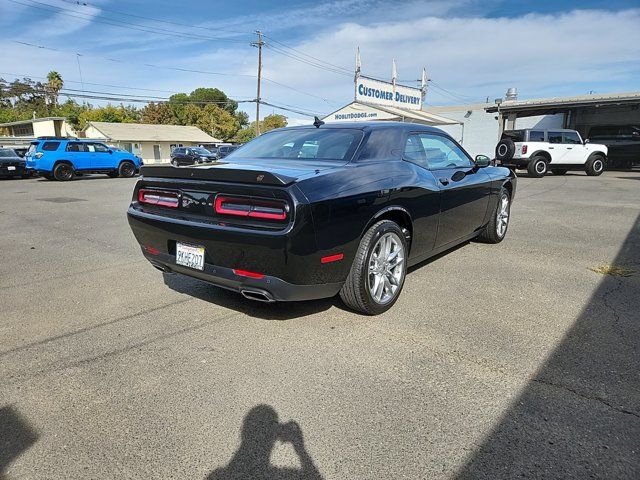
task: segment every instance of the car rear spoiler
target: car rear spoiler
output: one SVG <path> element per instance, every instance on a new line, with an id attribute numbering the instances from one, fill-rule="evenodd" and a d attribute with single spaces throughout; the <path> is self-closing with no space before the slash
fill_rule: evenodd
<path id="1" fill-rule="evenodd" d="M 240 183 L 286 186 L 295 182 L 297 178 L 284 175 L 271 173 L 266 171 L 247 169 L 215 168 L 214 166 L 185 168 L 181 167 L 150 165 L 145 165 L 140 168 L 140 174 L 145 177 L 156 178 L 168 178 L 218 181 Z"/>

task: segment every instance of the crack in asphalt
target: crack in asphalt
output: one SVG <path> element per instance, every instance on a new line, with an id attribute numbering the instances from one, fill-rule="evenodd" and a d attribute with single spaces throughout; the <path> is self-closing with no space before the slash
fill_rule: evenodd
<path id="1" fill-rule="evenodd" d="M 565 385 L 559 384 L 539 378 L 535 378 L 530 381 L 538 384 L 563 390 L 588 400 L 596 401 L 613 410 L 619 413 L 633 416 L 640 419 L 640 413 L 634 412 L 621 407 L 617 407 L 606 400 L 600 397 L 583 393 L 575 389 Z"/>
<path id="2" fill-rule="evenodd" d="M 112 320 L 86 327 L 63 334 L 52 337 L 36 342 L 31 343 L 3 351 L 0 351 L 0 356 L 5 356 L 9 354 L 29 349 L 35 347 L 40 346 L 59 340 L 83 333 L 92 330 L 112 325 L 119 322 L 124 321 L 176 305 L 188 302 L 192 300 L 192 298 L 182 299 L 155 307 L 150 308 L 131 314 L 116 318 Z"/>

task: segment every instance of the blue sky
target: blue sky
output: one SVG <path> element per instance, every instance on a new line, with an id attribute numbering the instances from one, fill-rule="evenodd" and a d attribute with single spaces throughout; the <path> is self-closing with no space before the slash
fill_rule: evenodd
<path id="1" fill-rule="evenodd" d="M 98 0 L 78 3 L 71 0 L 0 0 L 1 76 L 11 80 L 15 74 L 42 77 L 53 68 L 61 73 L 69 89 L 86 90 L 162 97 L 201 86 L 219 87 L 236 99 L 255 98 L 256 49 L 249 45 L 257 28 L 265 32 L 263 99 L 275 104 L 291 106 L 308 112 L 328 113 L 351 101 L 353 94 L 353 68 L 356 46 L 361 48 L 363 73 L 388 80 L 391 75 L 391 58 L 396 58 L 400 80 L 418 79 L 424 66 L 433 82 L 425 102 L 432 105 L 478 102 L 503 96 L 508 86 L 518 87 L 521 98 L 640 90 L 640 1 L 556 1 L 444 0 L 410 1 L 375 0 L 194 2 Z M 263 112 L 287 113 L 293 123 L 305 121 L 303 114 L 280 112 L 268 106 Z M 14 42 L 25 42 L 47 47 L 43 49 Z M 252 116 L 254 107 L 248 104 L 243 108 Z"/>

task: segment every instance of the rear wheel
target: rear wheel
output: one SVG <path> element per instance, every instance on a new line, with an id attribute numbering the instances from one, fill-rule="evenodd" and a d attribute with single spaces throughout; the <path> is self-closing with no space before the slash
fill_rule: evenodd
<path id="1" fill-rule="evenodd" d="M 588 160 L 585 165 L 585 172 L 590 176 L 598 176 L 602 174 L 604 170 L 604 159 L 601 155 L 596 155 Z"/>
<path id="2" fill-rule="evenodd" d="M 564 175 L 566 174 L 568 170 L 564 168 L 552 168 L 551 171 L 554 175 Z"/>
<path id="3" fill-rule="evenodd" d="M 124 161 L 122 162 L 121 162 L 118 169 L 118 173 L 121 177 L 128 178 L 133 177 L 135 174 L 135 166 L 133 162 L 129 161 Z"/>
<path id="4" fill-rule="evenodd" d="M 498 160 L 503 161 L 507 161 L 513 158 L 515 151 L 515 144 L 512 139 L 507 137 L 499 141 L 496 147 L 495 156 Z"/>
<path id="5" fill-rule="evenodd" d="M 62 181 L 68 181 L 74 179 L 75 173 L 72 165 L 66 162 L 62 162 L 57 164 L 54 168 L 53 172 L 53 176 L 55 180 Z"/>
<path id="6" fill-rule="evenodd" d="M 383 220 L 373 225 L 363 236 L 347 279 L 340 292 L 341 300 L 352 309 L 370 315 L 380 314 L 391 308 L 396 301 L 403 287 L 406 274 L 406 267 L 407 245 L 405 236 L 401 229 L 396 223 L 389 220 Z"/>
<path id="7" fill-rule="evenodd" d="M 545 158 L 540 156 L 534 156 L 530 161 L 527 167 L 528 174 L 532 177 L 539 178 L 543 177 L 547 171 L 547 162 Z"/>

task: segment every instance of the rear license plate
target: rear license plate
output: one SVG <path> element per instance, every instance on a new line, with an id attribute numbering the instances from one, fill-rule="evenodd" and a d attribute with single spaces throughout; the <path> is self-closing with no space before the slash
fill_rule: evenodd
<path id="1" fill-rule="evenodd" d="M 178 243 L 176 245 L 176 264 L 199 270 L 204 270 L 204 266 L 205 248 L 200 246 L 195 246 Z"/>
<path id="2" fill-rule="evenodd" d="M 9 166 L 8 165 L 7 170 L 11 171 L 15 171 L 16 169 L 16 167 L 14 166 Z"/>

